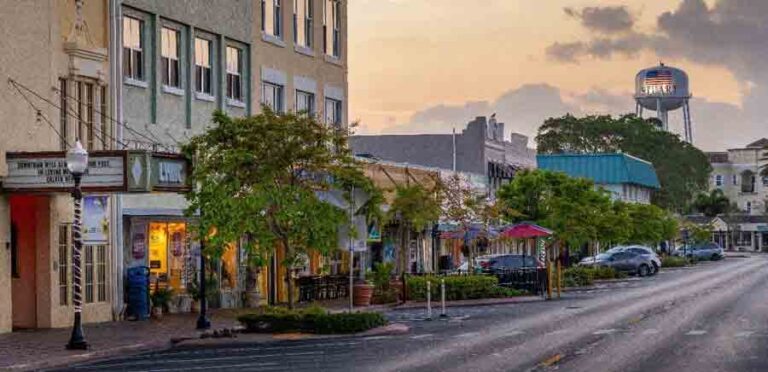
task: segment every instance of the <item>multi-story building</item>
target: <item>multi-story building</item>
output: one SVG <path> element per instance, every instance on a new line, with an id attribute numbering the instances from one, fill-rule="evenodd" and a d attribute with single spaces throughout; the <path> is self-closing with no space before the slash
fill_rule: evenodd
<path id="1" fill-rule="evenodd" d="M 277 112 L 304 111 L 317 116 L 331 125 L 347 126 L 346 2 L 337 0 L 235 0 L 224 3 L 214 3 L 205 0 L 177 1 L 123 0 L 119 33 L 122 37 L 122 119 L 127 123 L 121 139 L 133 148 L 150 148 L 156 151 L 177 151 L 179 144 L 204 131 L 211 124 L 213 111 L 219 110 L 233 116 L 243 116 L 259 112 L 264 105 Z M 187 203 L 181 194 L 170 192 L 121 196 L 117 204 L 121 215 L 117 229 L 125 268 L 149 266 L 153 283 L 172 286 L 176 293 L 184 294 L 187 283 L 194 277 L 199 249 L 187 236 L 188 224 L 194 219 L 184 215 Z M 245 255 L 235 244 L 216 263 L 221 306 L 231 307 L 240 305 L 245 285 Z M 285 275 L 278 275 L 278 256 L 269 268 L 261 271 L 261 293 L 271 302 L 285 301 Z"/>
<path id="2" fill-rule="evenodd" d="M 551 171 L 564 173 L 572 177 L 589 179 L 595 183 L 595 187 L 609 192 L 612 199 L 630 203 L 650 204 L 653 192 L 657 191 L 660 187 L 659 181 L 653 165 L 649 162 L 627 154 L 615 153 L 608 153 L 604 154 L 565 154 L 537 155 L 538 168 Z"/>
<path id="3" fill-rule="evenodd" d="M 765 202 L 768 197 L 768 170 L 764 166 L 768 161 L 768 139 L 764 138 L 748 144 L 745 148 L 729 149 L 723 152 L 711 152 L 707 153 L 713 169 L 710 179 L 710 189 L 720 189 L 741 212 L 750 215 L 762 215 L 768 212 Z"/>
<path id="4" fill-rule="evenodd" d="M 384 135 L 362 135 L 354 136 L 349 140 L 353 151 L 357 154 L 395 162 L 408 163 L 444 169 L 453 169 L 462 172 L 484 175 L 487 179 L 489 195 L 493 195 L 500 186 L 511 179 L 517 169 L 536 167 L 535 151 L 527 146 L 528 137 L 514 132 L 508 139 L 504 139 L 504 124 L 498 122 L 493 118 L 477 117 L 459 134 Z"/>
<path id="5" fill-rule="evenodd" d="M 111 149 L 114 125 L 105 118 L 112 115 L 115 99 L 115 57 L 108 48 L 114 35 L 110 30 L 110 7 L 114 7 L 115 1 L 72 1 L 20 1 L 4 7 L 0 15 L 0 34 L 6 51 L 0 55 L 0 71 L 6 87 L 0 90 L 0 127 L 3 133 L 0 137 L 0 175 L 3 185 L 0 203 L 0 333 L 19 328 L 41 328 L 66 326 L 72 324 L 72 239 L 73 205 L 71 196 L 65 191 L 73 184 L 62 165 L 63 153 L 54 152 L 69 149 L 78 137 L 89 150 Z M 97 222 L 86 233 L 83 261 L 83 280 L 84 322 L 113 320 L 113 283 L 114 263 L 109 236 Z M 109 199 L 108 195 L 88 193 L 84 202 L 90 216 L 100 221 L 109 217 L 104 207 Z M 35 170 L 27 177 L 8 178 L 10 174 L 24 167 Z M 19 159 L 18 152 L 37 152 L 38 157 Z"/>

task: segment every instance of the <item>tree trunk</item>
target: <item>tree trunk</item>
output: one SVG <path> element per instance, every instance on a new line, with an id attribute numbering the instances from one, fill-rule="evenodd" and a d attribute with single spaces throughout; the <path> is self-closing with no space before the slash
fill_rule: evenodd
<path id="1" fill-rule="evenodd" d="M 294 306 L 293 279 L 292 276 L 293 257 L 293 253 L 288 241 L 284 240 L 283 245 L 284 243 L 286 254 L 286 262 L 289 262 L 286 266 L 287 289 L 288 293 L 288 308 L 293 310 Z"/>
<path id="2" fill-rule="evenodd" d="M 403 265 L 403 272 L 405 273 L 409 272 L 409 266 L 410 246 L 411 228 L 408 223 L 405 228 L 405 241 L 403 247 L 403 251 L 404 251 L 402 259 Z"/>

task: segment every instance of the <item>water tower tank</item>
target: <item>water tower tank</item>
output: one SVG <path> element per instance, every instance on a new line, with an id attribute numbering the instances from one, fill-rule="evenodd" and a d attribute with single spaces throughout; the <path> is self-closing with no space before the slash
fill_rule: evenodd
<path id="1" fill-rule="evenodd" d="M 642 117 L 643 109 L 655 111 L 664 129 L 668 131 L 668 112 L 681 108 L 683 112 L 685 136 L 686 141 L 692 142 L 692 131 L 688 103 L 691 96 L 689 88 L 689 81 L 688 76 L 683 70 L 667 66 L 662 63 L 660 65 L 639 71 L 635 79 L 635 92 L 636 108 L 638 116 Z"/>

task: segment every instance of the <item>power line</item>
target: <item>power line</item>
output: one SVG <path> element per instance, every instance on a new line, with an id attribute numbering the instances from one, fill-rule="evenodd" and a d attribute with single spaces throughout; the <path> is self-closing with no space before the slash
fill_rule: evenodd
<path id="1" fill-rule="evenodd" d="M 124 128 L 134 134 L 147 140 L 154 145 L 158 145 L 170 151 L 169 147 L 157 138 L 151 138 L 140 132 L 130 127 L 126 124 L 120 122 L 102 111 L 93 108 L 94 113 L 106 118 L 112 122 Z M 10 78 L 9 80 L 17 89 L 21 88 L 29 92 L 50 105 L 59 109 L 62 108 L 56 104 L 45 97 L 44 97 L 30 88 Z M 61 91 L 61 90 L 53 86 L 52 89 L 82 105 L 82 101 Z M 129 147 L 125 144 L 121 143 L 122 146 Z M 75 117 L 79 120 L 79 115 Z"/>
<path id="2" fill-rule="evenodd" d="M 9 82 L 19 93 L 23 98 L 30 106 L 34 110 L 36 111 L 36 116 L 38 120 L 42 120 L 47 123 L 52 130 L 56 133 L 61 140 L 67 147 L 71 147 L 71 145 L 64 135 L 49 121 L 45 115 L 43 115 L 41 110 L 32 102 L 30 98 L 25 95 L 17 86 L 13 84 L 13 80 L 9 78 Z"/>
<path id="3" fill-rule="evenodd" d="M 147 140 L 154 145 L 159 145 L 168 149 L 170 148 L 165 144 L 150 131 L 148 131 L 152 137 L 151 138 L 140 132 L 130 127 L 125 123 L 119 121 L 115 119 L 109 115 L 98 110 L 94 109 L 94 113 L 101 115 L 109 120 L 114 123 L 124 128 L 130 132 Z M 69 99 L 82 104 L 81 100 L 66 93 L 55 87 L 52 87 L 52 89 L 62 95 L 62 94 Z"/>

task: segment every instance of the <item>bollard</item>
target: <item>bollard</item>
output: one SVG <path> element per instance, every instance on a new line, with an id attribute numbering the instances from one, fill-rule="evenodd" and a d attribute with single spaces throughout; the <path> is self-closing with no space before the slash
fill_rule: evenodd
<path id="1" fill-rule="evenodd" d="M 443 318 L 447 318 L 446 310 L 446 306 L 445 302 L 446 298 L 445 291 L 445 279 L 441 279 L 441 313 L 440 317 Z"/>
<path id="2" fill-rule="evenodd" d="M 432 320 L 431 298 L 431 282 L 427 279 L 426 288 L 427 309 L 427 320 Z"/>

